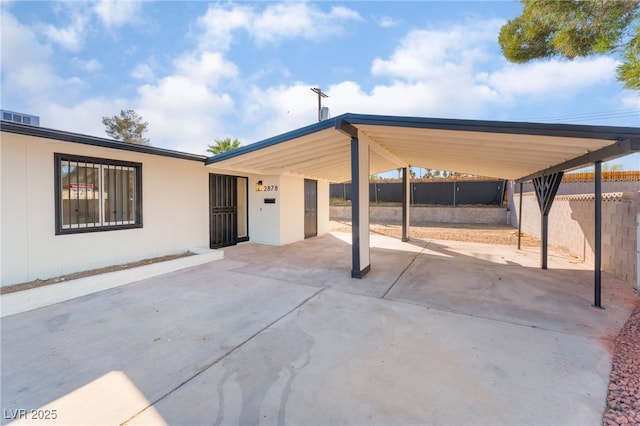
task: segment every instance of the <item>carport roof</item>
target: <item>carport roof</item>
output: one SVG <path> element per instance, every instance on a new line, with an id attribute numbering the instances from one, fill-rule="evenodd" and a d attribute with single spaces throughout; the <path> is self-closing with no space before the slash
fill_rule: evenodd
<path id="1" fill-rule="evenodd" d="M 577 168 L 599 160 L 603 161 L 640 151 L 640 128 L 494 121 L 467 120 L 390 116 L 354 114 L 348 113 L 208 158 L 206 164 L 228 170 L 261 174 L 290 174 L 339 182 L 351 179 L 350 146 L 351 136 L 370 142 L 370 175 L 402 167 L 413 166 L 517 180 L 525 180 L 546 173 Z"/>

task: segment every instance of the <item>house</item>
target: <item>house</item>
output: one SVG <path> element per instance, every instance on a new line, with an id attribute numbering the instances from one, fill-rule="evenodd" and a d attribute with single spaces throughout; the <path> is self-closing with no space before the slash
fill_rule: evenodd
<path id="1" fill-rule="evenodd" d="M 1 168 L 0 227 L 1 282 L 3 286 L 165 255 L 178 254 L 194 248 L 214 248 L 249 240 L 266 244 L 284 244 L 328 232 L 329 214 L 329 181 L 290 176 L 245 173 L 204 166 L 208 157 L 147 146 L 135 145 L 106 139 L 3 121 L 1 125 L 0 154 Z"/>
<path id="2" fill-rule="evenodd" d="M 639 128 L 443 119 L 352 114 L 345 114 L 209 158 L 202 156 L 2 121 L 1 126 L 1 228 L 2 286 L 92 268 L 181 252 L 197 246 L 215 248 L 247 241 L 269 244 L 285 244 L 329 232 L 329 182 L 352 181 L 352 277 L 361 278 L 370 270 L 369 243 L 368 186 L 369 175 L 395 169 L 403 170 L 403 239 L 409 239 L 408 174 L 409 165 L 510 179 L 518 182 L 533 181 L 542 215 L 542 268 L 546 269 L 547 217 L 564 171 L 596 164 L 595 195 L 599 195 L 600 163 L 640 150 Z M 600 271 L 597 245 L 595 271 Z M 599 210 L 596 202 L 595 221 L 600 222 Z"/>

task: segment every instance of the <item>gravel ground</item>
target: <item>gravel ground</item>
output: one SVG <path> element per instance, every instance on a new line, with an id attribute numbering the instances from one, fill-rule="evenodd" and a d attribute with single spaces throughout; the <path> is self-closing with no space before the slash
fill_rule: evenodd
<path id="1" fill-rule="evenodd" d="M 517 229 L 507 225 L 463 224 L 449 224 L 436 223 L 426 226 L 410 226 L 410 236 L 414 238 L 444 240 L 450 240 L 491 244 L 512 245 L 517 245 Z M 381 224 L 370 224 L 370 230 L 375 233 L 400 238 L 402 230 L 401 225 Z M 350 222 L 337 221 L 331 221 L 331 231 L 346 232 L 351 232 L 351 226 Z M 521 243 L 522 247 L 538 247 L 540 244 L 540 240 L 522 232 Z"/>
<path id="2" fill-rule="evenodd" d="M 616 338 L 612 363 L 612 368 L 608 390 L 607 405 L 603 418 L 603 425 L 607 426 L 624 425 L 640 425 L 640 301 L 631 316 Z"/>

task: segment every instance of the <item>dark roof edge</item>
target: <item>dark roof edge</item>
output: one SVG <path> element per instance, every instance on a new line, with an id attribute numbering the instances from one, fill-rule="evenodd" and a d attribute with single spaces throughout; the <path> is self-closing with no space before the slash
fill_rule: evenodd
<path id="1" fill-rule="evenodd" d="M 345 121 L 355 125 L 361 124 L 436 129 L 462 131 L 497 133 L 526 134 L 538 136 L 565 137 L 571 137 L 591 139 L 620 140 L 640 137 L 640 127 L 621 127 L 550 123 L 539 123 L 508 121 L 494 121 L 438 118 L 408 117 L 359 114 L 348 113 L 341 116 Z"/>
<path id="2" fill-rule="evenodd" d="M 194 161 L 203 162 L 208 158 L 204 155 L 192 154 L 168 149 L 127 143 L 104 138 L 63 131 L 43 127 L 27 125 L 0 120 L 0 131 L 5 132 L 29 136 L 45 138 L 61 141 L 70 142 L 101 147 L 142 153 Z"/>
<path id="3" fill-rule="evenodd" d="M 211 164 L 255 151 L 313 133 L 319 131 L 334 127 L 336 122 L 344 116 L 337 116 L 339 117 L 330 118 L 326 120 L 281 134 L 276 136 L 243 146 L 234 150 L 209 157 L 205 162 L 205 166 Z"/>

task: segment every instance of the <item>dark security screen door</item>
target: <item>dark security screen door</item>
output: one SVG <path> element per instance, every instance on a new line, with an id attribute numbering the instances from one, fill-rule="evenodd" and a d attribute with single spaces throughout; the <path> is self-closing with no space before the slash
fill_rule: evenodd
<path id="1" fill-rule="evenodd" d="M 304 206 L 305 210 L 304 223 L 304 237 L 307 238 L 313 237 L 317 235 L 317 181 L 313 180 L 305 179 L 304 184 L 304 191 L 305 197 Z"/>
<path id="2" fill-rule="evenodd" d="M 236 244 L 238 241 L 238 215 L 237 178 L 233 176 L 210 174 L 209 190 L 210 200 L 210 248 L 217 248 Z"/>

